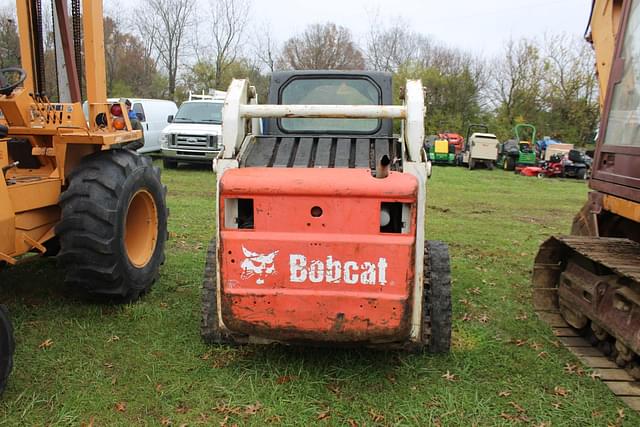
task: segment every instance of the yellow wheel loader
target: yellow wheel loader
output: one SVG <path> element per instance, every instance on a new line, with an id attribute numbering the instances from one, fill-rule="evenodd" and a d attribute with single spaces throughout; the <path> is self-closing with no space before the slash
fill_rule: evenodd
<path id="1" fill-rule="evenodd" d="M 148 291 L 158 276 L 164 257 L 164 246 L 167 234 L 166 188 L 161 184 L 159 169 L 153 166 L 151 160 L 127 148 L 141 138 L 141 131 L 133 130 L 124 104 L 107 104 L 102 2 L 97 0 L 73 1 L 70 15 L 65 0 L 54 0 L 52 9 L 56 46 L 57 80 L 58 94 L 45 94 L 46 77 L 43 52 L 44 34 L 42 24 L 44 19 L 40 0 L 16 0 L 22 68 L 0 69 L 0 169 L 0 263 L 5 267 L 26 261 L 38 255 L 57 255 L 58 265 L 64 269 L 65 282 L 95 297 L 112 302 L 131 302 Z M 0 311 L 0 391 L 4 388 L 12 364 L 13 338 L 7 311 L 3 307 Z M 81 84 L 83 74 L 89 108 L 88 118 L 83 114 Z"/>

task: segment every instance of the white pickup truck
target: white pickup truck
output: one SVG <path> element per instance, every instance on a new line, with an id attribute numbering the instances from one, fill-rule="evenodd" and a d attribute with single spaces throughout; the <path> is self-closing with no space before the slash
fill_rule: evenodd
<path id="1" fill-rule="evenodd" d="M 226 92 L 216 91 L 211 95 L 198 95 L 190 94 L 189 100 L 182 103 L 175 116 L 169 118 L 171 123 L 163 129 L 161 137 L 161 144 L 164 167 L 168 169 L 176 168 L 179 162 L 201 163 L 206 162 L 211 163 L 220 151 L 222 144 L 220 140 L 221 136 L 222 109 Z"/>

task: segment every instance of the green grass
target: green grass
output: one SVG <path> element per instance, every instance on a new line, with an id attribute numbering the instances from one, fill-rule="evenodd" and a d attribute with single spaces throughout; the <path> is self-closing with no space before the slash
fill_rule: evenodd
<path id="1" fill-rule="evenodd" d="M 0 272 L 1 300 L 11 308 L 17 340 L 14 371 L 0 405 L 0 422 L 9 425 L 150 425 L 220 425 L 308 424 L 351 425 L 509 425 L 514 423 L 568 425 L 640 424 L 640 418 L 618 401 L 598 379 L 565 372 L 564 366 L 578 361 L 557 344 L 548 327 L 536 319 L 531 308 L 530 272 L 536 248 L 550 234 L 568 232 L 572 217 L 586 200 L 587 186 L 581 181 L 527 178 L 504 172 L 442 167 L 436 168 L 428 190 L 427 237 L 448 241 L 453 259 L 454 338 L 452 353 L 443 357 L 380 351 L 290 348 L 280 346 L 208 347 L 199 338 L 199 293 L 206 246 L 214 226 L 214 175 L 206 169 L 188 168 L 163 173 L 169 192 L 171 238 L 161 279 L 150 294 L 137 304 L 119 307 L 92 305 L 73 296 L 65 288 L 53 262 L 44 259 Z M 48 338 L 54 343 L 48 348 L 38 348 Z M 455 376 L 451 382 L 442 376 L 448 373 Z M 618 418 L 621 407 L 626 417 Z"/>

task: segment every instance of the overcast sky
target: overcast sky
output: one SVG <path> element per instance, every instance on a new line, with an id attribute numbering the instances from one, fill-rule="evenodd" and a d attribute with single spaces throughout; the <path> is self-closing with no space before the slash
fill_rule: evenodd
<path id="1" fill-rule="evenodd" d="M 504 41 L 513 38 L 541 36 L 545 33 L 567 33 L 581 37 L 587 24 L 591 0 L 252 0 L 251 18 L 255 26 L 259 28 L 263 22 L 270 23 L 275 37 L 281 42 L 313 23 L 332 21 L 351 30 L 356 41 L 363 42 L 372 16 L 377 11 L 382 20 L 392 21 L 398 17 L 402 18 L 413 30 L 429 35 L 447 45 L 492 56 L 500 52 Z M 124 3 L 120 0 L 104 0 L 106 10 L 122 9 Z M 125 8 L 142 5 L 143 0 L 133 2 L 124 2 Z M 0 6 L 14 5 L 13 0 L 0 0 Z M 198 14 L 204 17 L 208 12 L 203 6 Z M 209 0 L 199 0 L 200 5 L 206 5 Z"/>
<path id="2" fill-rule="evenodd" d="M 500 51 L 504 41 L 513 38 L 541 36 L 546 32 L 553 33 L 563 32 L 581 36 L 587 24 L 591 4 L 590 0 L 380 0 L 253 0 L 253 17 L 256 22 L 265 21 L 273 24 L 274 33 L 281 42 L 311 23 L 331 21 L 350 29 L 357 40 L 364 40 L 371 14 L 377 9 L 381 18 L 390 20 L 399 15 L 413 30 L 430 35 L 448 45 L 491 56 Z"/>

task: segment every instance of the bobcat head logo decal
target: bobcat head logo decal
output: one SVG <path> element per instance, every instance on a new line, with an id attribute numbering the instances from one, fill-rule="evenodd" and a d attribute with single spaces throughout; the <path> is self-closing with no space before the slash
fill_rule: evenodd
<path id="1" fill-rule="evenodd" d="M 253 277 L 254 275 L 258 276 L 256 280 L 256 284 L 260 285 L 264 284 L 264 279 L 266 276 L 274 274 L 276 271 L 274 263 L 275 258 L 279 251 L 275 251 L 268 254 L 261 254 L 250 251 L 243 246 L 242 247 L 243 253 L 245 257 L 241 264 L 242 273 L 240 278 L 244 280 Z"/>

